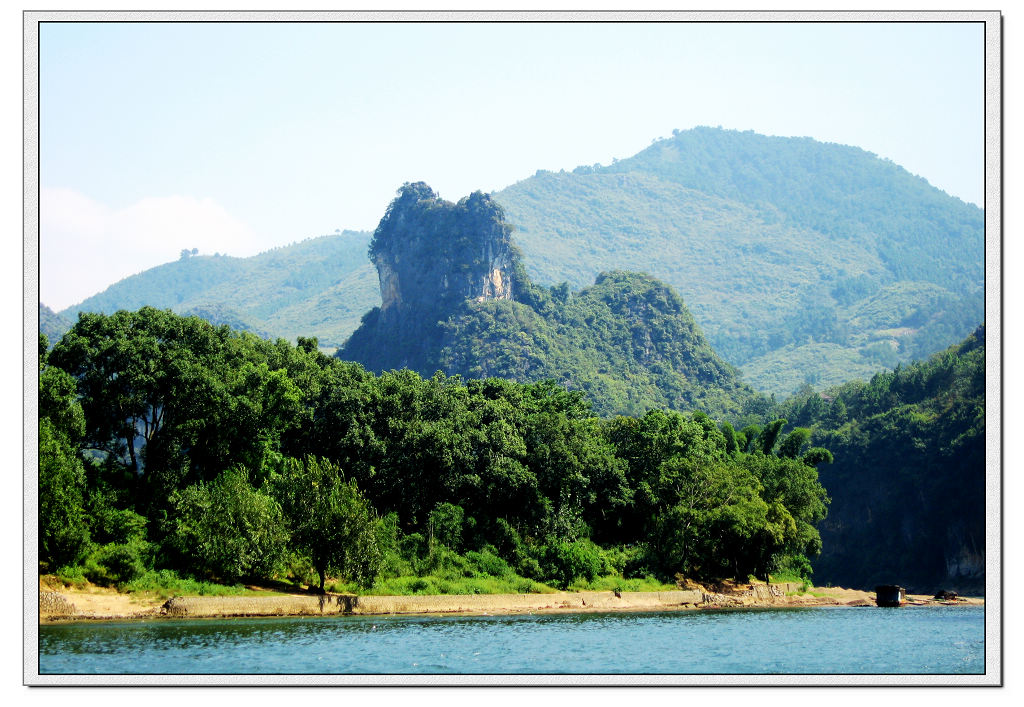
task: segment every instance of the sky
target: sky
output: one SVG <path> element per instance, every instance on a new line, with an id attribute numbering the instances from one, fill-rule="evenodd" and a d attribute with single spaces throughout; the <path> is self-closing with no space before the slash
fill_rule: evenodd
<path id="1" fill-rule="evenodd" d="M 403 182 L 425 180 L 444 198 L 454 201 L 475 190 L 496 191 L 545 169 L 555 171 L 627 158 L 674 131 L 705 125 L 854 145 L 893 161 L 953 196 L 984 205 L 984 40 L 982 24 L 949 23 L 43 23 L 39 46 L 40 301 L 59 312 L 123 278 L 177 258 L 183 248 L 242 257 L 338 230 L 373 230 Z"/>

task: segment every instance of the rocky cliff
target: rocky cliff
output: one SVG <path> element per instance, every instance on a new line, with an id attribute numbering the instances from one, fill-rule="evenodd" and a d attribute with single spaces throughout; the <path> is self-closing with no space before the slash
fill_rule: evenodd
<path id="1" fill-rule="evenodd" d="M 369 247 L 369 255 L 378 272 L 382 304 L 365 315 L 359 328 L 339 351 L 339 357 L 358 361 L 374 370 L 407 367 L 428 374 L 440 342 L 439 324 L 465 301 L 515 300 L 522 271 L 520 256 L 511 239 L 512 227 L 505 222 L 503 211 L 489 196 L 477 191 L 455 203 L 442 200 L 427 184 L 419 182 L 404 184 L 379 223 Z"/>
<path id="2" fill-rule="evenodd" d="M 511 226 L 505 223 L 502 209 L 486 195 L 476 192 L 454 204 L 440 199 L 427 184 L 419 182 L 404 185 L 377 228 L 370 246 L 370 256 L 378 271 L 382 301 L 381 310 L 385 319 L 400 318 L 416 312 L 437 309 L 438 305 L 453 304 L 468 299 L 514 299 L 513 270 L 518 262 L 518 254 L 511 242 Z"/>
<path id="3" fill-rule="evenodd" d="M 739 380 L 738 372 L 715 354 L 683 302 L 671 288 L 643 273 L 603 272 L 592 287 L 573 293 L 564 285 L 546 289 L 530 283 L 500 206 L 487 195 L 476 192 L 454 204 L 440 199 L 425 183 L 405 184 L 377 227 L 368 251 L 380 278 L 381 305 L 364 315 L 361 326 L 339 350 L 339 358 L 355 361 L 374 371 L 408 368 L 428 377 L 438 370 L 471 378 L 501 377 L 522 382 L 553 380 L 570 389 L 583 391 L 600 414 L 642 414 L 650 407 L 704 411 L 715 416 L 735 415 L 756 394 Z"/>

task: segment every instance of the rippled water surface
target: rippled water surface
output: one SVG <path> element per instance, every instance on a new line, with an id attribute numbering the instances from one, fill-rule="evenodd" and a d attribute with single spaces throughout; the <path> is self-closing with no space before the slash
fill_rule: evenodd
<path id="1" fill-rule="evenodd" d="M 41 626 L 39 631 L 40 673 L 63 674 L 540 674 L 980 674 L 984 672 L 984 607 L 844 608 L 840 607 L 768 610 L 494 616 L 344 617 L 178 620 Z"/>

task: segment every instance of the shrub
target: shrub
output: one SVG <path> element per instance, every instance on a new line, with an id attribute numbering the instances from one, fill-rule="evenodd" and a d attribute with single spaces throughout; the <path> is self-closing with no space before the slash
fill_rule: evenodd
<path id="1" fill-rule="evenodd" d="M 600 548 L 589 540 L 578 540 L 571 542 L 552 540 L 548 545 L 543 557 L 543 567 L 545 576 L 565 589 L 577 579 L 592 581 L 602 572 L 602 554 Z"/>
<path id="2" fill-rule="evenodd" d="M 84 568 L 80 565 L 68 565 L 58 569 L 55 573 L 57 579 L 66 585 L 78 588 L 83 587 L 88 581 L 84 574 Z"/>
<path id="3" fill-rule="evenodd" d="M 503 577 L 513 574 L 513 570 L 506 561 L 496 555 L 490 549 L 484 549 L 482 552 L 470 551 L 465 554 L 466 559 L 474 566 L 480 574 L 496 577 Z"/>
<path id="4" fill-rule="evenodd" d="M 434 547 L 420 565 L 418 575 L 433 574 L 447 578 L 472 577 L 477 573 L 473 563 L 444 545 Z"/>
<path id="5" fill-rule="evenodd" d="M 93 540 L 98 543 L 128 543 L 136 539 L 146 539 L 147 518 L 129 509 L 118 509 L 108 506 L 105 502 L 94 497 L 95 504 L 93 509 L 92 532 Z"/>
<path id="6" fill-rule="evenodd" d="M 49 419 L 39 419 L 39 487 L 39 559 L 52 567 L 74 562 L 88 546 L 89 538 L 83 506 L 83 492 L 85 485 L 84 469 L 73 448 L 54 428 Z"/>
<path id="7" fill-rule="evenodd" d="M 152 561 L 153 545 L 137 538 L 128 543 L 109 543 L 98 547 L 91 552 L 84 562 L 83 574 L 87 579 L 97 585 L 112 586 L 129 583 L 145 574 Z"/>
<path id="8" fill-rule="evenodd" d="M 461 548 L 464 516 L 464 511 L 461 506 L 449 503 L 441 503 L 429 514 L 428 521 L 429 535 L 433 543 L 438 543 L 457 551 Z"/>
<path id="9" fill-rule="evenodd" d="M 409 533 L 411 534 L 402 535 L 398 541 L 398 548 L 399 552 L 403 558 L 411 562 L 426 556 L 426 540 L 422 534 L 418 533 Z"/>
<path id="10" fill-rule="evenodd" d="M 783 556 L 778 560 L 775 571 L 771 573 L 770 577 L 772 582 L 795 582 L 808 583 L 813 573 L 813 569 L 811 564 L 805 556 L 801 554 Z"/>

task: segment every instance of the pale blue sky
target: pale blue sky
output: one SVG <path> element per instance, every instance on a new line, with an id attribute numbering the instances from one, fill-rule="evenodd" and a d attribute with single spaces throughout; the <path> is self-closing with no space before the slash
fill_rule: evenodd
<path id="1" fill-rule="evenodd" d="M 431 24 L 43 23 L 40 34 L 41 300 L 59 311 L 123 277 L 176 258 L 183 247 L 240 256 L 341 229 L 373 229 L 402 182 L 425 180 L 446 199 L 455 200 L 474 190 L 495 191 L 544 169 L 556 171 L 628 157 L 675 130 L 708 125 L 855 145 L 892 160 L 963 200 L 983 204 L 984 106 L 983 24 L 736 24 Z"/>

